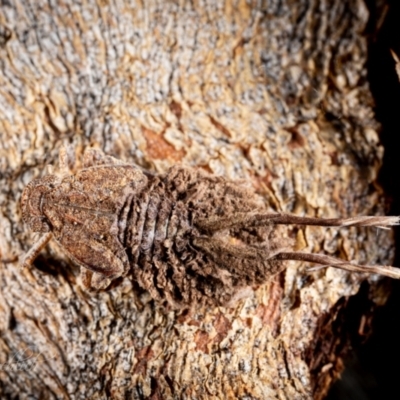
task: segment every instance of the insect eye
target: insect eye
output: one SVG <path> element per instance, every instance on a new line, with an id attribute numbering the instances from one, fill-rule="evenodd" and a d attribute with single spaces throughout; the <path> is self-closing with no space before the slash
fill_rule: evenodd
<path id="1" fill-rule="evenodd" d="M 41 191 L 31 192 L 29 199 L 29 202 L 28 202 L 31 215 L 38 216 L 42 216 L 43 214 L 43 209 L 42 211 L 43 206 L 44 198 L 43 199 L 44 193 Z"/>

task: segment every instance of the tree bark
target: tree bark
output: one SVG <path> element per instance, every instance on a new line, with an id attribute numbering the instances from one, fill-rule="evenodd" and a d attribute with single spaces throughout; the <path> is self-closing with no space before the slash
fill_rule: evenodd
<path id="1" fill-rule="evenodd" d="M 0 11 L 0 227 L 0 288 L 0 398 L 43 399 L 284 399 L 323 398 L 343 367 L 342 358 L 348 347 L 347 321 L 350 299 L 367 279 L 362 292 L 370 310 L 386 301 L 382 280 L 331 268 L 309 272 L 305 263 L 289 262 L 286 270 L 232 307 L 194 309 L 186 313 L 164 311 L 127 278 L 116 288 L 96 294 L 86 292 L 77 278 L 78 269 L 52 241 L 30 269 L 19 269 L 18 262 L 36 239 L 23 225 L 18 201 L 25 184 L 42 174 L 47 165 L 56 165 L 60 146 L 72 143 L 78 167 L 84 148 L 93 145 L 116 157 L 161 173 L 177 162 L 230 178 L 250 180 L 272 210 L 324 217 L 384 214 L 382 192 L 375 181 L 383 158 L 366 73 L 367 42 L 362 33 L 369 17 L 364 1 L 255 1 L 90 1 L 84 2 L 23 1 L 3 2 Z M 391 232 L 372 229 L 331 229 L 310 227 L 293 230 L 305 250 L 335 255 L 365 263 L 390 264 L 393 255 Z M 372 314 L 360 308 L 351 318 L 362 334 Z"/>

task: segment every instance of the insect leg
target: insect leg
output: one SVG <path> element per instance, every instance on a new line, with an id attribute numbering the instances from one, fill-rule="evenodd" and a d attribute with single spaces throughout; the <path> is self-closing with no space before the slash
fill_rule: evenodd
<path id="1" fill-rule="evenodd" d="M 193 240 L 193 245 L 200 248 L 210 255 L 216 255 L 220 256 L 224 254 L 232 256 L 239 259 L 250 259 L 267 260 L 273 258 L 278 254 L 281 254 L 284 248 L 276 249 L 268 249 L 264 247 L 255 247 L 248 245 L 237 245 L 229 243 L 227 241 L 213 237 L 195 237 Z"/>
<path id="2" fill-rule="evenodd" d="M 209 231 L 216 231 L 224 229 L 251 227 L 262 226 L 268 224 L 282 224 L 286 225 L 290 224 L 305 225 L 341 227 L 348 226 L 373 226 L 383 228 L 399 224 L 399 217 L 373 216 L 363 216 L 348 218 L 333 218 L 329 219 L 308 217 L 302 217 L 290 214 L 276 213 L 242 213 L 240 212 L 228 217 L 212 217 L 195 221 L 195 225 L 204 230 Z"/>
<path id="3" fill-rule="evenodd" d="M 101 289 L 108 287 L 112 280 L 103 275 L 99 273 L 93 272 L 81 266 L 80 270 L 80 274 L 83 284 L 86 288 L 90 288 L 98 290 Z"/>
<path id="4" fill-rule="evenodd" d="M 51 240 L 52 234 L 53 233 L 49 232 L 44 235 L 36 242 L 34 244 L 28 252 L 24 257 L 22 263 L 21 262 L 21 267 L 28 267 L 32 265 L 34 261 L 37 257 L 42 249 L 46 246 L 49 241 Z"/>
<path id="5" fill-rule="evenodd" d="M 97 289 L 97 290 L 102 289 L 103 289 L 109 286 L 112 280 L 103 275 L 99 273 L 93 273 L 91 283 L 91 287 Z"/>
<path id="6" fill-rule="evenodd" d="M 226 242 L 220 239 L 215 238 L 199 237 L 194 237 L 193 240 L 193 245 L 200 248 L 210 255 L 217 255 L 226 254 L 242 259 L 255 259 L 260 257 L 260 253 L 257 249 L 247 246 L 236 246 Z"/>

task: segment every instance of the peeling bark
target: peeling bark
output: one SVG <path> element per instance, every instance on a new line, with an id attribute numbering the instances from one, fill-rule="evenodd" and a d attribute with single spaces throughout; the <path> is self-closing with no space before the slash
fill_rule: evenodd
<path id="1" fill-rule="evenodd" d="M 166 312 L 126 278 L 118 288 L 96 294 L 87 293 L 77 279 L 78 270 L 52 242 L 30 269 L 19 269 L 16 257 L 22 257 L 35 239 L 22 224 L 19 199 L 25 184 L 55 163 L 61 145 L 73 143 L 78 162 L 86 146 L 96 146 L 116 157 L 162 173 L 179 161 L 229 178 L 251 180 L 271 210 L 323 217 L 384 214 L 382 193 L 375 181 L 384 151 L 379 143 L 365 67 L 367 47 L 363 33 L 369 16 L 363 0 L 323 2 L 257 1 L 150 2 L 90 1 L 80 4 L 68 0 L 59 4 L 50 1 L 4 2 L 0 10 L 0 229 L 0 289 L 0 397 L 5 398 L 76 399 L 135 398 L 229 399 L 322 398 L 342 368 L 342 357 L 348 345 L 343 325 L 350 296 L 356 294 L 366 277 L 331 268 L 309 273 L 306 264 L 289 261 L 287 271 L 254 290 L 253 296 L 230 308 L 198 308 L 188 313 Z M 307 251 L 322 252 L 371 264 L 391 264 L 392 233 L 363 228 L 333 229 L 309 227 L 294 231 Z M 369 277 L 366 295 L 372 309 L 386 301 L 379 278 Z M 364 323 L 371 316 L 362 310 L 357 316 Z"/>

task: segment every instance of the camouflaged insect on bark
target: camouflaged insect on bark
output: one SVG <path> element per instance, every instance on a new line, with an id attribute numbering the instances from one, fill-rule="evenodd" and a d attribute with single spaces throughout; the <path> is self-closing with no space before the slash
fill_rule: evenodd
<path id="1" fill-rule="evenodd" d="M 365 266 L 359 266 L 329 256 L 287 251 L 291 244 L 284 225 L 293 223 L 313 225 L 338 226 L 354 225 L 367 226 L 382 226 L 398 224 L 398 217 L 362 217 L 324 220 L 268 212 L 261 198 L 243 182 L 234 182 L 183 166 L 174 166 L 164 174 L 154 175 L 144 172 L 137 166 L 124 163 L 95 149 L 87 149 L 84 155 L 82 168 L 74 174 L 48 175 L 33 181 L 25 188 L 21 200 L 23 219 L 33 231 L 47 233 L 44 239 L 35 246 L 25 259 L 28 265 L 52 236 L 80 267 L 84 284 L 97 289 L 106 288 L 113 280 L 129 275 L 155 299 L 176 308 L 197 304 L 226 305 L 248 287 L 263 283 L 284 268 L 283 260 L 294 259 L 309 261 L 357 271 L 365 271 Z M 399 275 L 392 267 L 372 267 L 371 272 Z M 64 152 L 59 160 L 65 170 L 67 162 Z"/>
<path id="2" fill-rule="evenodd" d="M 139 167 L 125 164 L 94 149 L 88 149 L 84 156 L 83 168 L 74 175 L 57 176 L 49 175 L 32 181 L 25 189 L 21 201 L 24 220 L 34 232 L 49 232 L 75 262 L 81 266 L 85 284 L 98 288 L 106 287 L 114 279 L 125 276 L 130 271 L 134 279 L 158 301 L 166 300 L 172 306 L 195 303 L 226 304 L 239 289 L 250 285 L 262 283 L 282 268 L 282 261 L 263 259 L 254 254 L 244 258 L 238 258 L 242 244 L 263 248 L 265 253 L 276 251 L 278 230 L 267 226 L 245 229 L 240 228 L 228 229 L 211 234 L 196 225 L 196 221 L 214 217 L 229 217 L 236 213 L 263 210 L 263 201 L 242 183 L 227 181 L 220 177 L 211 176 L 202 171 L 178 166 L 173 167 L 165 174 L 157 176 L 145 175 Z M 226 244 L 231 250 L 223 251 L 221 243 Z"/>

